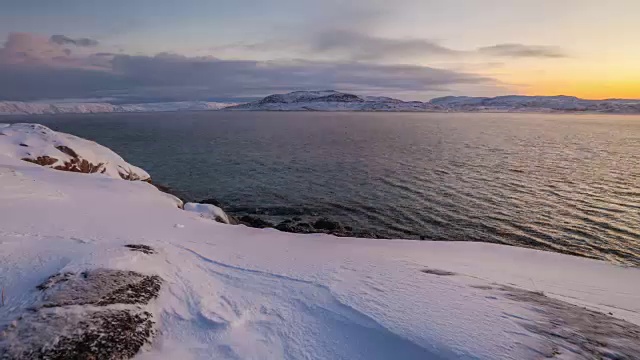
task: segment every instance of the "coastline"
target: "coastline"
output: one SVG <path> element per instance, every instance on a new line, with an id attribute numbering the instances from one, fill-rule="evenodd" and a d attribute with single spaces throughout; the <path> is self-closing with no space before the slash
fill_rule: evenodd
<path id="1" fill-rule="evenodd" d="M 81 314 L 78 321 L 90 321 L 94 307 L 110 294 L 98 295 L 98 302 L 75 294 L 70 304 L 51 299 L 69 299 L 68 289 L 92 287 L 72 274 L 110 274 L 108 278 L 126 277 L 128 287 L 154 276 L 162 279 L 158 290 L 140 298 L 134 305 L 100 304 L 103 310 L 123 309 L 137 313 L 137 305 L 150 315 L 149 331 L 133 353 L 137 358 L 222 356 L 230 349 L 242 359 L 254 356 L 335 358 L 362 354 L 375 359 L 404 354 L 404 358 L 496 358 L 531 359 L 546 356 L 585 358 L 614 353 L 632 357 L 640 355 L 640 310 L 636 283 L 640 269 L 620 267 L 609 263 L 536 250 L 483 243 L 396 241 L 336 237 L 324 234 L 290 234 L 271 229 L 260 229 L 222 224 L 203 213 L 180 210 L 181 202 L 146 182 L 124 180 L 120 174 L 84 174 L 46 168 L 5 154 L 0 154 L 0 212 L 0 283 L 6 291 L 6 306 L 0 307 L 0 352 L 27 351 L 28 344 L 13 336 L 34 328 L 29 308 L 48 315 L 50 309 Z M 74 280 L 49 283 L 57 273 Z M 10 147 L 8 139 L 21 133 L 0 136 L 0 143 Z M 35 139 L 21 140 L 35 148 Z M 42 143 L 47 152 L 54 144 Z M 77 157 L 88 158 L 79 148 Z M 343 342 L 345 336 L 359 341 Z"/>
<path id="2" fill-rule="evenodd" d="M 267 110 L 263 109 L 255 110 L 233 110 L 229 109 L 207 110 L 179 110 L 161 111 L 161 113 L 189 113 L 193 112 L 197 113 L 208 112 L 252 112 L 257 113 L 261 112 L 274 113 L 282 112 L 285 113 L 307 113 L 311 112 L 330 113 L 360 113 L 379 114 L 390 113 L 413 114 L 509 114 L 540 115 L 591 115 L 614 116 L 640 116 L 640 112 L 636 113 L 612 112 L 578 111 L 500 111 L 415 111 L 390 110 L 388 111 L 382 110 L 375 111 L 361 110 L 355 110 L 351 111 L 347 110 Z M 74 115 L 94 115 L 117 114 L 153 114 L 160 111 L 136 111 L 134 112 L 79 112 L 57 113 L 29 114 L 16 114 L 0 113 L 0 119 L 14 117 L 34 117 Z"/>

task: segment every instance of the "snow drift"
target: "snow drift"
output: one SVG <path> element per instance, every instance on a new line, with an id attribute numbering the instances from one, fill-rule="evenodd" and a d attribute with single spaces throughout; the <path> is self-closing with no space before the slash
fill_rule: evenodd
<path id="1" fill-rule="evenodd" d="M 579 359 L 640 357 L 640 270 L 561 254 L 484 243 L 403 241 L 339 238 L 323 234 L 300 235 L 224 224 L 200 215 L 218 210 L 188 212 L 176 207 L 175 200 L 143 181 L 125 181 L 117 174 L 88 174 L 60 171 L 21 160 L 23 148 L 16 139 L 42 141 L 32 146 L 50 155 L 59 140 L 83 154 L 82 141 L 52 132 L 45 138 L 32 133 L 42 128 L 4 126 L 0 156 L 0 284 L 5 294 L 5 305 L 0 307 L 0 358 L 43 353 L 48 356 L 131 357 L 146 359 L 532 359 L 547 357 Z"/>

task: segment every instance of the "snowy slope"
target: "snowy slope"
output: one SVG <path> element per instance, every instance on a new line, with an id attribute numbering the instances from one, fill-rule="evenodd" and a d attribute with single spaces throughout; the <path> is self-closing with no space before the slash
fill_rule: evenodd
<path id="1" fill-rule="evenodd" d="M 75 273 L 93 269 L 129 270 L 162 277 L 164 285 L 151 307 L 158 331 L 152 343 L 141 350 L 138 359 L 536 359 L 546 357 L 580 359 L 597 358 L 596 353 L 640 355 L 640 303 L 639 270 L 593 260 L 533 250 L 481 243 L 399 241 L 341 238 L 322 234 L 302 235 L 223 224 L 201 216 L 201 212 L 178 210 L 174 201 L 149 184 L 108 177 L 57 171 L 32 164 L 2 152 L 0 158 L 0 283 L 5 293 L 5 306 L 0 307 L 0 356 L 3 344 L 2 329 L 21 328 L 23 320 L 12 322 L 40 299 L 36 286 L 55 273 Z M 156 250 L 151 254 L 127 251 L 124 244 L 144 244 Z M 613 314 L 590 313 L 582 307 Z"/>
<path id="2" fill-rule="evenodd" d="M 50 103 L 42 102 L 26 102 L 0 101 L 0 115 L 17 115 L 40 114 L 79 113 L 96 113 L 129 112 L 150 112 L 173 111 L 217 110 L 234 104 L 202 101 L 151 103 L 115 105 L 107 103 L 92 103 L 54 102 Z"/>
<path id="3" fill-rule="evenodd" d="M 42 125 L 36 124 L 0 124 L 0 154 L 15 159 L 25 159 L 53 168 L 57 167 L 72 168 L 86 172 L 99 173 L 116 178 L 125 178 L 129 180 L 146 180 L 150 178 L 145 171 L 124 161 L 121 157 L 109 149 L 94 142 L 71 135 L 54 131 Z M 84 165 L 84 169 L 80 169 Z"/>

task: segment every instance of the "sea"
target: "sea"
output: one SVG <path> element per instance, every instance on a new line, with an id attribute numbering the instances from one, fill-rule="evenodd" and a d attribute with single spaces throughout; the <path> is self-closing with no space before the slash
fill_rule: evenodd
<path id="1" fill-rule="evenodd" d="M 1 117 L 0 122 L 37 122 L 56 130 L 93 140 L 112 149 L 131 163 L 147 170 L 156 182 L 170 187 L 187 199 L 215 198 L 232 215 L 254 215 L 273 221 L 296 217 L 311 220 L 326 217 L 356 229 L 370 232 L 384 238 L 423 241 L 477 241 L 528 247 L 606 260 L 629 266 L 640 266 L 640 116 L 573 114 L 413 113 L 256 112 L 204 111 L 196 112 L 93 114 L 72 114 Z"/>

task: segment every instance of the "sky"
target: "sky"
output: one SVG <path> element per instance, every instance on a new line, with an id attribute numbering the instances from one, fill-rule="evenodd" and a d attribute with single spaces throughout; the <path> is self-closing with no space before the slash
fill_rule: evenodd
<path id="1" fill-rule="evenodd" d="M 538 95 L 571 95 L 592 99 L 615 98 L 640 98 L 640 48 L 637 37 L 640 32 L 640 0 L 348 0 L 183 0 L 179 1 L 159 0 L 0 0 L 0 100 L 84 99 L 126 103 L 133 102 L 198 100 L 234 101 L 290 91 L 333 89 L 367 95 L 386 95 L 408 100 L 423 100 L 448 95 L 493 96 L 511 94 Z"/>

